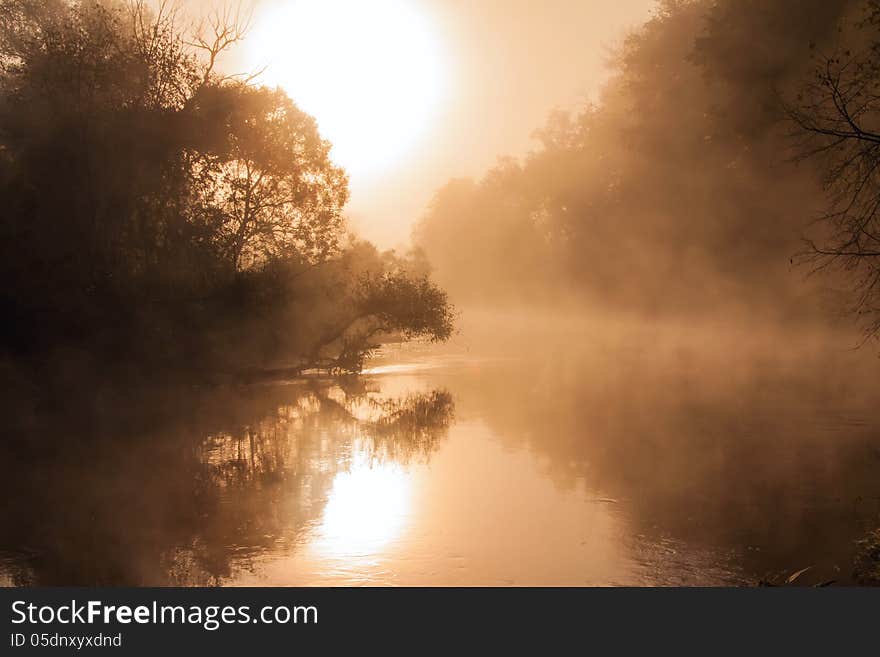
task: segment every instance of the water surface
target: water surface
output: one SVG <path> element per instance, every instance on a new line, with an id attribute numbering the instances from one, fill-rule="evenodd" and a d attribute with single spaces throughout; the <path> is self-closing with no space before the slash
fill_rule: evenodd
<path id="1" fill-rule="evenodd" d="M 320 378 L 149 395 L 125 394 L 104 400 L 101 411 L 61 418 L 44 417 L 28 429 L 28 448 L 9 449 L 1 465 L 4 504 L 0 517 L 0 580 L 6 584 L 437 585 L 635 585 L 754 584 L 761 580 L 778 581 L 809 565 L 802 582 L 851 582 L 854 542 L 880 518 L 880 441 L 869 382 L 877 365 L 850 350 L 809 342 L 787 350 L 733 341 L 721 349 L 714 341 L 646 339 L 595 340 L 578 329 L 574 333 L 481 349 L 461 336 L 447 347 L 386 347 L 362 378 L 337 380 Z"/>

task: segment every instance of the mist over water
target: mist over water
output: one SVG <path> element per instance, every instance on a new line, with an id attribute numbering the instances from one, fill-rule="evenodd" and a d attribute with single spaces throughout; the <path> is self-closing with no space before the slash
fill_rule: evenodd
<path id="1" fill-rule="evenodd" d="M 3 455 L 3 496 L 27 502 L 5 505 L 0 522 L 3 579 L 14 584 L 394 584 L 411 585 L 534 584 L 754 584 L 761 580 L 778 581 L 809 565 L 803 583 L 852 582 L 855 545 L 880 514 L 879 447 L 870 382 L 877 363 L 818 334 L 780 341 L 779 336 L 753 331 L 579 317 L 567 319 L 474 313 L 463 316 L 463 329 L 447 346 L 388 346 L 369 366 L 361 380 L 316 379 L 213 390 L 182 399 L 138 397 L 134 409 L 117 406 L 100 417 L 71 417 L 50 430 L 64 433 L 64 446 L 34 459 L 34 446 Z M 495 339 L 499 321 L 508 328 L 505 341 Z M 33 465 L 26 472 L 16 459 L 25 458 Z"/>
<path id="2" fill-rule="evenodd" d="M 876 584 L 880 579 L 880 436 L 876 394 L 880 321 L 880 0 L 664 0 L 608 53 L 606 81 L 588 103 L 552 111 L 549 94 L 526 103 L 549 111 L 528 155 L 504 158 L 474 179 L 438 180 L 432 203 L 417 217 L 407 181 L 443 169 L 426 155 L 367 205 L 397 208 L 386 228 L 403 249 L 387 252 L 351 233 L 349 173 L 336 162 L 322 125 L 284 89 L 224 70 L 225 51 L 246 38 L 248 18 L 224 9 L 192 28 L 175 4 L 0 0 L 12 20 L 0 20 L 0 223 L 0 368 L 5 431 L 0 458 L 0 585 L 569 585 Z M 420 89 L 440 90 L 434 66 L 351 72 L 351 44 L 326 15 L 315 16 L 335 47 L 334 74 L 313 70 L 315 86 L 362 96 L 383 81 L 386 97 L 371 99 L 384 124 L 363 143 L 392 145 L 412 89 L 399 83 L 421 72 Z M 513 66 L 501 47 L 487 58 L 520 75 L 569 77 L 556 57 L 532 57 L 568 15 L 564 1 L 550 22 L 524 20 L 539 4 L 516 6 L 507 34 L 534 31 L 511 46 L 535 68 Z M 452 122 L 468 123 L 460 170 L 478 170 L 502 133 L 479 128 L 527 108 L 507 101 L 488 119 L 465 106 Z M 357 36 L 388 28 L 387 55 L 398 62 L 411 31 L 359 5 Z M 498 92 L 482 54 L 461 59 L 481 91 Z M 321 105 L 351 119 L 344 94 Z M 472 16 L 492 25 L 501 4 Z M 369 168 L 377 149 L 369 144 L 357 159 Z M 293 78 L 302 55 L 278 78 Z"/>

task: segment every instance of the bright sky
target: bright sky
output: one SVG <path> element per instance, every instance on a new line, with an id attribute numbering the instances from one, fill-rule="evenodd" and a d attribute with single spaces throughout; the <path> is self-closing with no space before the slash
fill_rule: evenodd
<path id="1" fill-rule="evenodd" d="M 228 65 L 251 70 L 267 66 L 261 82 L 282 86 L 301 107 L 315 116 L 324 135 L 334 143 L 333 157 L 350 171 L 352 196 L 348 212 L 355 231 L 385 248 L 407 244 L 412 227 L 438 188 L 454 176 L 479 176 L 502 155 L 524 155 L 533 144 L 531 136 L 553 109 L 573 107 L 594 96 L 605 76 L 608 49 L 621 41 L 627 29 L 646 20 L 655 0 L 331 0 L 257 0 L 252 33 Z"/>

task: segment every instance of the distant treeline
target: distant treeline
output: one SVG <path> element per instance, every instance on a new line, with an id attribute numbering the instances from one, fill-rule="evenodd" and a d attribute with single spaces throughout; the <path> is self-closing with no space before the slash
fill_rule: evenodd
<path id="1" fill-rule="evenodd" d="M 413 236 L 435 268 L 437 279 L 458 302 L 503 304 L 568 300 L 626 312 L 721 314 L 737 310 L 793 322 L 827 313 L 830 304 L 859 308 L 873 330 L 875 266 L 871 244 L 880 242 L 874 212 L 878 205 L 878 108 L 874 94 L 880 91 L 880 4 L 861 0 L 668 0 L 659 2 L 650 21 L 629 35 L 611 56 L 612 74 L 596 103 L 575 112 L 556 111 L 536 136 L 541 144 L 526 158 L 501 160 L 482 180 L 454 179 L 439 191 Z M 838 272 L 831 276 L 807 276 L 816 267 Z"/>
<path id="2" fill-rule="evenodd" d="M 452 314 L 444 293 L 427 278 L 424 262 L 379 251 L 348 235 L 342 212 L 348 198 L 348 176 L 329 159 L 330 144 L 320 137 L 315 120 L 300 110 L 282 91 L 255 86 L 248 77 L 222 75 L 215 64 L 220 55 L 244 36 L 247 22 L 229 12 L 217 14 L 193 31 L 169 3 L 153 11 L 137 0 L 0 0 L 0 313 L 0 361 L 55 368 L 71 362 L 124 372 L 175 372 L 199 379 L 229 372 L 282 365 L 358 371 L 376 335 L 389 334 L 444 340 L 452 330 Z"/>

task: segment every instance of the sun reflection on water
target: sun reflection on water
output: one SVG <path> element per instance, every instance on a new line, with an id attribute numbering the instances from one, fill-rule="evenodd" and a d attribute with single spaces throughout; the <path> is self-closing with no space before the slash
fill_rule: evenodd
<path id="1" fill-rule="evenodd" d="M 343 557 L 355 558 L 374 555 L 400 535 L 410 513 L 412 486 L 411 475 L 400 465 L 388 462 L 382 463 L 372 462 L 365 454 L 355 457 L 350 470 L 336 474 L 313 546 L 321 556 L 334 558 Z"/>

